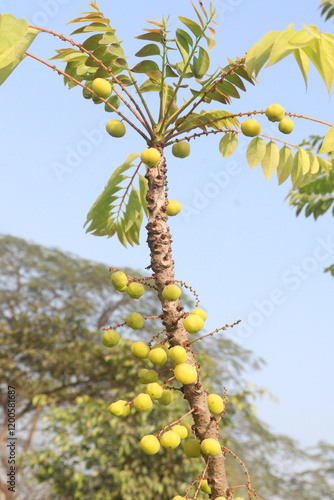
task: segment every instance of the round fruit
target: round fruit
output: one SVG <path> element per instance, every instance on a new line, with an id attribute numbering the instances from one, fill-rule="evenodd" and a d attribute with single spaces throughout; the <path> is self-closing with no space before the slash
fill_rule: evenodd
<path id="1" fill-rule="evenodd" d="M 281 132 L 285 134 L 289 134 L 293 131 L 294 127 L 294 121 L 289 118 L 284 118 L 279 122 L 279 126 L 278 127 L 280 131 Z"/>
<path id="2" fill-rule="evenodd" d="M 281 120 L 284 118 L 285 112 L 284 107 L 279 104 L 271 104 L 273 105 L 269 105 L 266 109 L 265 114 L 270 121 L 272 122 L 276 122 Z"/>
<path id="3" fill-rule="evenodd" d="M 153 370 L 149 370 L 144 368 L 145 369 L 141 369 L 138 373 L 138 376 L 141 383 L 146 384 L 153 383 L 158 381 L 158 373 Z"/>
<path id="4" fill-rule="evenodd" d="M 185 329 L 188 333 L 193 334 L 199 332 L 204 326 L 204 321 L 202 317 L 197 314 L 190 314 L 190 315 L 186 317 L 183 321 L 183 325 Z"/>
<path id="5" fill-rule="evenodd" d="M 105 331 L 102 336 L 102 344 L 107 347 L 113 347 L 117 345 L 119 343 L 120 337 L 119 333 L 113 330 L 108 330 L 110 331 Z"/>
<path id="6" fill-rule="evenodd" d="M 192 314 L 196 314 L 200 316 L 205 322 L 208 316 L 208 315 L 203 309 L 199 308 L 195 308 L 189 313 Z"/>
<path id="7" fill-rule="evenodd" d="M 92 92 L 91 92 L 85 88 L 83 88 L 82 93 L 84 98 L 87 99 L 91 99 L 93 96 Z M 92 87 L 87 84 L 89 83 L 86 83 L 86 87 L 90 88 Z"/>
<path id="8" fill-rule="evenodd" d="M 153 349 L 162 348 L 166 353 L 168 356 L 169 348 L 169 344 L 167 343 L 158 343 L 160 344 L 155 344 L 150 348 Z"/>
<path id="9" fill-rule="evenodd" d="M 185 427 L 187 431 L 187 437 L 188 437 L 192 434 L 192 430 L 190 425 L 186 422 L 182 422 L 180 425 L 183 427 Z"/>
<path id="10" fill-rule="evenodd" d="M 158 439 L 153 435 L 146 435 L 141 439 L 140 444 L 140 446 L 143 452 L 144 451 L 146 454 L 151 455 L 155 454 L 159 451 L 160 447 L 160 444 Z"/>
<path id="11" fill-rule="evenodd" d="M 120 400 L 114 403 L 113 403 L 109 406 L 109 410 L 113 415 L 118 416 L 127 417 L 130 412 L 130 405 L 125 404 L 128 402 L 124 401 L 124 400 Z"/>
<path id="12" fill-rule="evenodd" d="M 224 411 L 225 407 L 223 399 L 219 395 L 215 394 L 210 394 L 207 399 L 208 405 L 210 412 L 216 415 L 220 414 Z"/>
<path id="13" fill-rule="evenodd" d="M 216 497 L 215 500 L 226 500 L 226 498 L 224 497 Z M 237 500 L 236 498 L 235 500 Z"/>
<path id="14" fill-rule="evenodd" d="M 133 299 L 138 299 L 145 293 L 145 289 L 143 285 L 141 283 L 133 282 L 128 285 L 126 290 L 129 296 Z"/>
<path id="15" fill-rule="evenodd" d="M 210 456 L 215 456 L 219 454 L 221 450 L 221 446 L 219 442 L 215 439 L 211 438 L 207 438 L 202 441 L 201 445 L 201 449 L 204 454 Z"/>
<path id="16" fill-rule="evenodd" d="M 131 351 L 134 356 L 138 359 L 145 359 L 148 357 L 150 350 L 149 346 L 143 342 L 139 341 L 138 342 L 134 342 L 131 346 Z"/>
<path id="17" fill-rule="evenodd" d="M 172 301 L 177 301 L 180 296 L 182 292 L 181 288 L 178 286 L 174 284 L 170 284 L 170 285 L 165 286 L 162 291 L 162 296 L 165 300 Z"/>
<path id="18" fill-rule="evenodd" d="M 142 151 L 141 156 L 141 161 L 149 167 L 152 167 L 156 165 L 159 161 L 161 157 L 160 153 L 157 149 L 153 148 L 147 148 Z"/>
<path id="19" fill-rule="evenodd" d="M 197 458 L 201 456 L 201 446 L 198 440 L 194 439 L 189 439 L 184 442 L 183 448 L 185 453 L 188 457 L 194 458 Z"/>
<path id="20" fill-rule="evenodd" d="M 208 486 L 208 482 L 205 478 L 205 480 L 202 480 L 201 483 L 200 487 L 201 491 L 205 492 L 203 493 L 211 494 L 211 489 L 209 485 Z"/>
<path id="21" fill-rule="evenodd" d="M 103 100 L 102 102 L 101 98 L 95 95 L 93 95 L 92 100 L 95 104 L 102 104 Z"/>
<path id="22" fill-rule="evenodd" d="M 112 89 L 112 85 L 105 79 L 101 78 L 97 78 L 93 80 L 92 85 L 92 89 L 96 95 L 102 98 L 106 99 L 110 96 Z"/>
<path id="23" fill-rule="evenodd" d="M 176 432 L 169 430 L 164 433 L 160 439 L 160 444 L 165 448 L 170 449 L 174 449 L 180 444 L 181 440 L 180 436 Z"/>
<path id="24" fill-rule="evenodd" d="M 142 328 L 144 325 L 144 320 L 141 314 L 140 314 L 136 312 L 129 314 L 126 318 L 126 325 L 130 327 L 135 330 Z"/>
<path id="25" fill-rule="evenodd" d="M 174 373 L 176 380 L 180 382 L 185 385 L 188 384 L 194 383 L 197 379 L 197 371 L 195 367 L 187 363 L 182 363 L 175 366 Z"/>
<path id="26" fill-rule="evenodd" d="M 260 134 L 260 133 L 262 129 L 260 124 L 257 120 L 253 119 L 248 119 L 242 123 L 241 126 L 241 130 L 244 135 L 248 137 L 254 137 Z"/>
<path id="27" fill-rule="evenodd" d="M 146 388 L 146 392 L 150 397 L 152 399 L 158 399 L 162 396 L 163 392 L 163 389 L 161 385 L 155 382 L 153 383 L 149 383 Z"/>
<path id="28" fill-rule="evenodd" d="M 148 356 L 149 359 L 153 364 L 161 366 L 162 365 L 166 363 L 167 359 L 167 355 L 164 349 L 160 347 L 158 347 L 156 348 L 151 350 Z"/>
<path id="29" fill-rule="evenodd" d="M 143 412 L 149 410 L 153 405 L 152 400 L 149 395 L 144 393 L 141 393 L 135 397 L 133 401 L 133 404 L 135 408 L 139 411 Z"/>
<path id="30" fill-rule="evenodd" d="M 170 200 L 167 205 L 166 207 L 166 211 L 168 216 L 174 216 L 181 212 L 182 207 L 181 203 L 176 200 Z"/>
<path id="31" fill-rule="evenodd" d="M 116 290 L 120 291 L 123 288 L 127 286 L 128 280 L 128 279 L 125 273 L 121 271 L 116 271 L 118 272 L 114 272 L 111 276 L 111 282 Z"/>
<path id="32" fill-rule="evenodd" d="M 185 349 L 181 346 L 176 345 L 170 349 L 169 350 L 169 356 L 171 360 L 177 364 L 183 363 L 186 362 L 187 358 L 187 353 Z"/>
<path id="33" fill-rule="evenodd" d="M 123 122 L 118 120 L 111 120 L 107 122 L 106 127 L 107 132 L 113 137 L 118 138 L 125 136 L 126 130 L 125 126 Z"/>
<path id="34" fill-rule="evenodd" d="M 161 397 L 160 397 L 158 401 L 160 405 L 167 406 L 174 400 L 174 395 L 172 391 L 165 389 L 165 391 L 164 389 Z"/>
<path id="35" fill-rule="evenodd" d="M 190 144 L 187 142 L 181 141 L 174 144 L 173 143 L 172 149 L 172 153 L 175 157 L 182 158 L 189 156 L 190 152 Z"/>
<path id="36" fill-rule="evenodd" d="M 174 500 L 187 500 L 186 497 L 183 497 L 179 495 L 176 496 L 171 499 Z"/>
<path id="37" fill-rule="evenodd" d="M 180 436 L 181 440 L 184 439 L 186 439 L 188 436 L 188 431 L 186 427 L 182 425 L 177 424 L 173 426 L 172 426 L 171 430 L 174 432 L 175 432 Z"/>

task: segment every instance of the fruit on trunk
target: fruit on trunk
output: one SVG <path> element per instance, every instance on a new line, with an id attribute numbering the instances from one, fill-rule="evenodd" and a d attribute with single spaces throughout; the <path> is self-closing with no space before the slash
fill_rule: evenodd
<path id="1" fill-rule="evenodd" d="M 185 453 L 188 457 L 194 458 L 197 458 L 201 456 L 201 446 L 199 441 L 195 439 L 189 439 L 184 442 L 183 448 Z"/>
<path id="2" fill-rule="evenodd" d="M 160 347 L 158 347 L 156 348 L 151 350 L 148 356 L 149 359 L 153 364 L 161 366 L 162 365 L 166 363 L 167 359 L 167 355 L 164 349 Z"/>
<path id="3" fill-rule="evenodd" d="M 189 313 L 192 314 L 196 314 L 200 316 L 205 322 L 208 316 L 208 315 L 203 309 L 199 308 L 195 308 Z"/>
<path id="4" fill-rule="evenodd" d="M 174 284 L 170 284 L 170 285 L 165 286 L 162 291 L 162 296 L 165 300 L 172 301 L 177 301 L 180 296 L 182 292 L 181 288 L 178 286 Z"/>
<path id="5" fill-rule="evenodd" d="M 126 325 L 135 330 L 142 328 L 144 325 L 144 320 L 141 314 L 140 314 L 136 312 L 132 312 L 134 313 L 130 313 L 126 318 Z"/>
<path id="6" fill-rule="evenodd" d="M 148 411 L 151 407 L 152 409 L 153 404 L 152 400 L 149 395 L 144 393 L 141 393 L 135 397 L 133 401 L 133 404 L 136 409 L 141 412 Z"/>
<path id="7" fill-rule="evenodd" d="M 193 334 L 199 332 L 204 326 L 204 321 L 202 317 L 197 314 L 189 314 L 183 321 L 183 325 L 185 329 L 188 333 Z"/>
<path id="8" fill-rule="evenodd" d="M 189 156 L 190 152 L 190 145 L 189 143 L 184 141 L 181 141 L 174 144 L 173 143 L 172 149 L 172 153 L 175 157 L 182 158 Z"/>
<path id="9" fill-rule="evenodd" d="M 161 385 L 155 382 L 153 383 L 149 383 L 146 388 L 146 392 L 150 397 L 152 399 L 158 399 L 162 396 L 163 392 L 163 389 Z"/>
<path id="10" fill-rule="evenodd" d="M 153 435 L 144 435 L 140 442 L 140 446 L 143 452 L 149 455 L 151 455 L 155 454 L 159 451 L 160 447 L 160 444 L 158 439 Z"/>
<path id="11" fill-rule="evenodd" d="M 184 347 L 176 345 L 170 349 L 169 350 L 169 356 L 172 361 L 177 364 L 179 364 L 183 363 L 187 361 L 187 353 Z"/>
<path id="12" fill-rule="evenodd" d="M 126 287 L 128 283 L 128 279 L 125 273 L 121 271 L 115 271 L 111 276 L 111 282 L 116 290 L 121 291 L 122 288 Z"/>
<path id="13" fill-rule="evenodd" d="M 123 122 L 119 120 L 111 120 L 107 122 L 106 127 L 107 132 L 113 137 L 118 138 L 125 136 L 126 130 L 125 126 Z"/>
<path id="14" fill-rule="evenodd" d="M 150 350 L 149 346 L 143 342 L 139 341 L 135 342 L 131 345 L 131 351 L 134 357 L 138 359 L 145 359 L 148 357 Z"/>
<path id="15" fill-rule="evenodd" d="M 158 400 L 159 404 L 160 404 L 164 406 L 168 406 L 174 399 L 174 395 L 172 391 L 167 389 L 164 389 L 162 395 Z"/>
<path id="16" fill-rule="evenodd" d="M 125 417 L 130 413 L 130 405 L 126 405 L 127 402 L 123 400 L 118 400 L 110 405 L 109 408 L 110 414 L 111 412 L 114 416 L 118 416 Z"/>
<path id="17" fill-rule="evenodd" d="M 225 407 L 223 399 L 219 395 L 215 394 L 210 394 L 207 399 L 208 405 L 210 412 L 216 415 L 220 414 L 224 411 Z"/>
<path id="18" fill-rule="evenodd" d="M 205 479 L 201 481 L 201 483 L 200 487 L 201 491 L 205 492 L 203 493 L 211 494 L 211 489 L 209 485 L 208 486 L 208 481 Z"/>
<path id="19" fill-rule="evenodd" d="M 146 148 L 148 149 L 144 149 L 141 153 L 141 161 L 149 167 L 152 167 L 156 165 L 159 161 L 161 157 L 160 153 L 157 149 L 153 148 Z"/>
<path id="20" fill-rule="evenodd" d="M 166 207 L 166 211 L 168 216 L 174 216 L 181 212 L 182 207 L 181 203 L 176 200 L 170 200 L 167 205 Z"/>
<path id="21" fill-rule="evenodd" d="M 285 134 L 289 134 L 293 131 L 294 127 L 294 121 L 289 118 L 283 118 L 279 123 L 278 127 L 280 131 L 281 132 Z"/>
<path id="22" fill-rule="evenodd" d="M 127 287 L 126 292 L 127 290 L 128 295 L 133 299 L 138 299 L 145 293 L 145 289 L 143 285 L 141 283 L 135 282 L 131 282 Z"/>
<path id="23" fill-rule="evenodd" d="M 204 439 L 201 443 L 201 449 L 204 454 L 210 456 L 215 456 L 219 454 L 221 450 L 221 446 L 219 442 L 215 439 L 211 438 L 206 438 L 208 439 Z"/>
<path id="24" fill-rule="evenodd" d="M 153 370 L 149 370 L 144 368 L 138 372 L 138 376 L 141 383 L 146 384 L 153 383 L 158 381 L 158 373 Z"/>
<path id="25" fill-rule="evenodd" d="M 174 369 L 174 373 L 176 380 L 180 382 L 185 385 L 193 383 L 197 380 L 197 371 L 195 367 L 187 363 L 182 363 L 177 365 Z"/>
<path id="26" fill-rule="evenodd" d="M 244 135 L 248 137 L 254 137 L 260 134 L 260 133 L 262 129 L 260 123 L 255 119 L 250 118 L 250 119 L 245 120 L 241 125 L 241 130 Z"/>
<path id="27" fill-rule="evenodd" d="M 180 444 L 181 440 L 180 435 L 175 432 L 171 430 L 168 430 L 170 431 L 166 431 L 161 437 L 160 440 L 160 444 L 165 448 L 170 449 L 174 449 Z"/>
<path id="28" fill-rule="evenodd" d="M 177 424 L 173 426 L 172 426 L 171 430 L 174 432 L 175 432 L 180 436 L 181 440 L 184 439 L 186 439 L 188 436 L 188 431 L 186 427 L 182 425 Z"/>
<path id="29" fill-rule="evenodd" d="M 279 104 L 271 104 L 273 105 L 269 105 L 266 109 L 265 114 L 270 121 L 275 122 L 279 121 L 283 119 L 285 114 L 285 110 L 284 107 Z"/>
<path id="30" fill-rule="evenodd" d="M 113 330 L 108 330 L 110 331 L 105 331 L 102 336 L 102 344 L 107 347 L 113 347 L 117 345 L 119 343 L 120 337 L 119 333 Z"/>
<path id="31" fill-rule="evenodd" d="M 103 78 L 97 78 L 93 80 L 92 85 L 92 89 L 97 96 L 106 99 L 110 96 L 112 90 L 112 86 L 110 82 Z"/>

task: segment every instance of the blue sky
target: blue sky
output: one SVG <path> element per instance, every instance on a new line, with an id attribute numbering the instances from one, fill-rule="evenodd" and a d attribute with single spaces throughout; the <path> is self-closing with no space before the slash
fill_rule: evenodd
<path id="1" fill-rule="evenodd" d="M 173 254 L 176 265 L 176 278 L 185 281 L 196 289 L 209 316 L 207 323 L 209 330 L 242 318 L 242 326 L 226 334 L 265 359 L 268 365 L 260 372 L 247 374 L 249 380 L 266 387 L 280 399 L 278 404 L 266 399 L 258 404 L 259 415 L 269 423 L 273 430 L 290 435 L 305 445 L 311 445 L 322 439 L 333 440 L 332 424 L 334 420 L 333 385 L 334 316 L 333 312 L 334 280 L 322 269 L 334 262 L 334 241 L 333 218 L 328 214 L 316 221 L 297 217 L 284 199 L 290 187 L 288 182 L 279 187 L 275 177 L 265 181 L 260 168 L 249 170 L 244 155 L 249 139 L 240 138 L 240 147 L 232 157 L 223 160 L 218 151 L 219 137 L 213 136 L 204 141 L 192 141 L 192 154 L 184 160 L 173 158 L 168 150 L 170 196 L 184 204 L 184 212 L 170 221 L 174 242 Z M 1 173 L 0 200 L 2 217 L 0 232 L 16 235 L 44 245 L 51 246 L 117 267 L 129 266 L 142 270 L 150 263 L 143 230 L 141 247 L 125 249 L 116 241 L 86 235 L 83 226 L 86 214 L 113 170 L 130 152 L 140 152 L 146 144 L 130 130 L 123 139 L 111 139 L 104 131 L 105 122 L 110 118 L 102 108 L 82 99 L 80 89 L 67 90 L 57 74 L 27 58 L 0 88 L 1 124 Z M 319 15 L 318 1 L 219 0 L 215 4 L 220 15 L 218 19 L 217 47 L 212 54 L 212 65 L 226 65 L 226 58 L 240 56 L 267 31 L 284 29 L 292 21 L 300 29 L 301 23 L 320 25 L 324 31 L 332 31 L 332 23 L 324 24 Z M 272 103 L 279 102 L 290 112 L 303 114 L 333 123 L 333 100 L 315 71 L 311 72 L 308 92 L 293 60 L 286 60 L 260 73 L 259 84 L 252 88 L 230 107 L 235 111 L 261 109 Z M 133 37 L 140 34 L 146 20 L 171 14 L 171 23 L 175 28 L 178 15 L 193 17 L 191 5 L 187 0 L 165 2 L 153 0 L 114 2 L 100 0 L 99 5 L 111 20 L 129 55 L 138 50 L 140 43 Z M 0 9 L 50 29 L 69 35 L 72 27 L 64 24 L 86 9 L 87 3 L 80 0 L 44 0 L 16 1 L 2 0 Z M 39 57 L 50 58 L 62 46 L 59 40 L 47 35 L 39 35 L 30 50 Z M 296 143 L 309 134 L 323 134 L 326 128 L 297 119 L 291 141 Z M 59 164 L 66 165 L 67 171 L 59 176 Z M 268 122 L 262 120 L 263 126 L 268 128 Z"/>

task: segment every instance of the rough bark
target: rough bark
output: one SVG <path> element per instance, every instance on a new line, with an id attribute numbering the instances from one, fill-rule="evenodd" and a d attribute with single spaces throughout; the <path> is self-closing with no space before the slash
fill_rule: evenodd
<path id="1" fill-rule="evenodd" d="M 148 236 L 147 241 L 150 251 L 151 262 L 150 266 L 153 272 L 163 313 L 163 323 L 167 333 L 169 345 L 182 345 L 188 350 L 188 362 L 198 368 L 198 379 L 196 383 L 183 386 L 184 397 L 188 400 L 190 407 L 196 410 L 192 413 L 194 420 L 194 432 L 200 441 L 207 438 L 218 438 L 217 420 L 210 413 L 207 404 L 207 397 L 208 393 L 202 385 L 200 377 L 200 367 L 196 360 L 195 353 L 187 344 L 188 334 L 183 327 L 182 321 L 184 313 L 181 301 L 169 302 L 163 299 L 161 295 L 162 289 L 175 279 L 174 270 L 174 262 L 172 258 L 172 240 L 170 230 L 167 222 L 168 218 L 166 211 L 167 198 L 166 185 L 166 161 L 163 155 L 163 149 L 159 143 L 154 145 L 163 156 L 157 166 L 148 168 L 146 176 L 149 188 L 147 195 L 149 218 L 146 228 Z M 220 496 L 226 496 L 228 488 L 224 464 L 226 456 L 221 452 L 218 456 L 210 458 L 206 475 L 212 491 L 212 498 Z M 204 456 L 205 460 L 209 457 Z"/>

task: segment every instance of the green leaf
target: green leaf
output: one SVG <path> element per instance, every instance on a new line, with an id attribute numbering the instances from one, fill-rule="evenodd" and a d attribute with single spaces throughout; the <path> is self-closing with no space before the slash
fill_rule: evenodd
<path id="1" fill-rule="evenodd" d="M 148 189 L 148 182 L 146 178 L 142 175 L 140 175 L 139 178 L 139 185 L 141 202 L 144 212 L 146 215 L 147 216 L 149 215 L 147 207 L 147 203 L 146 196 Z"/>
<path id="2" fill-rule="evenodd" d="M 188 65 L 190 51 L 189 44 L 185 36 L 184 35 L 185 31 L 178 29 L 176 31 L 176 43 L 184 63 Z"/>
<path id="3" fill-rule="evenodd" d="M 181 22 L 187 26 L 190 31 L 197 37 L 199 37 L 202 35 L 203 31 L 201 27 L 194 21 L 190 19 L 180 16 L 178 18 Z"/>
<path id="4" fill-rule="evenodd" d="M 163 42 L 163 34 L 161 33 L 153 32 L 150 32 L 143 34 L 136 37 L 134 38 L 142 40 L 153 41 L 161 43 Z"/>
<path id="5" fill-rule="evenodd" d="M 289 147 L 285 145 L 281 149 L 279 155 L 279 163 L 277 169 L 278 185 L 282 184 L 290 175 L 292 170 L 293 162 L 293 156 L 291 151 Z"/>
<path id="6" fill-rule="evenodd" d="M 304 79 L 306 87 L 307 87 L 308 76 L 309 70 L 309 60 L 306 54 L 300 49 L 293 50 L 293 54 L 296 60 Z"/>
<path id="7" fill-rule="evenodd" d="M 238 144 L 238 135 L 234 133 L 226 133 L 221 139 L 219 143 L 219 150 L 223 157 L 227 157 L 231 156 L 234 152 Z"/>
<path id="8" fill-rule="evenodd" d="M 196 78 L 199 79 L 203 78 L 203 77 L 208 70 L 210 65 L 210 59 L 208 53 L 201 47 L 199 47 L 199 50 L 198 57 L 194 56 L 193 61 L 192 65 L 191 63 L 191 68 Z"/>
<path id="9" fill-rule="evenodd" d="M 110 105 L 117 109 L 119 108 L 121 102 L 118 96 L 116 95 L 112 95 L 107 101 Z M 109 112 L 113 112 L 114 110 L 110 108 L 106 103 L 105 106 L 105 111 Z"/>
<path id="10" fill-rule="evenodd" d="M 282 31 L 276 39 L 272 47 L 267 65 L 268 66 L 272 65 L 283 59 L 285 57 L 292 52 L 293 48 L 289 44 L 290 40 L 295 36 L 295 32 L 291 29 Z"/>
<path id="11" fill-rule="evenodd" d="M 292 184 L 294 188 L 298 187 L 301 183 L 303 179 L 303 171 L 302 173 L 303 165 L 303 158 L 304 158 L 301 152 L 302 151 L 303 151 L 299 146 L 297 151 L 294 157 L 291 175 Z"/>
<path id="12" fill-rule="evenodd" d="M 159 67 L 156 62 L 149 60 L 145 60 L 140 62 L 132 69 L 133 72 L 142 73 L 146 73 L 159 70 Z"/>
<path id="13" fill-rule="evenodd" d="M 328 153 L 334 151 L 334 126 L 328 130 L 326 134 L 323 142 L 319 151 L 319 153 Z"/>
<path id="14" fill-rule="evenodd" d="M 260 70 L 266 63 L 269 58 L 271 49 L 275 41 L 281 32 L 277 31 L 271 31 L 262 37 L 260 41 L 253 45 L 249 50 L 246 57 L 246 64 L 247 70 L 250 75 L 254 72 L 257 76 Z"/>
<path id="15" fill-rule="evenodd" d="M 0 85 L 4 82 L 17 66 L 25 57 L 25 53 L 39 32 L 39 31 L 28 27 L 28 22 L 24 19 L 16 19 L 12 14 L 4 14 L 0 16 Z"/>
<path id="16" fill-rule="evenodd" d="M 155 44 L 147 44 L 138 51 L 135 55 L 135 56 L 140 57 L 145 57 L 149 56 L 160 55 L 160 47 Z"/>
<path id="17" fill-rule="evenodd" d="M 266 179 L 270 178 L 277 168 L 279 163 L 279 150 L 275 142 L 271 141 L 266 145 L 266 151 L 261 163 L 262 167 L 263 173 Z"/>
<path id="18" fill-rule="evenodd" d="M 310 163 L 310 173 L 312 174 L 316 174 L 319 170 L 320 166 L 316 155 L 314 153 L 310 152 L 309 151 Z"/>
<path id="19" fill-rule="evenodd" d="M 248 146 L 246 153 L 247 162 L 252 169 L 256 167 L 259 163 L 260 164 L 263 159 L 266 152 L 266 145 L 265 141 L 261 138 L 260 137 L 256 137 L 251 140 L 251 141 Z"/>
<path id="20" fill-rule="evenodd" d="M 303 176 L 307 174 L 309 172 L 310 168 L 310 158 L 307 152 L 302 148 L 300 150 L 300 154 L 302 161 L 302 172 Z"/>

